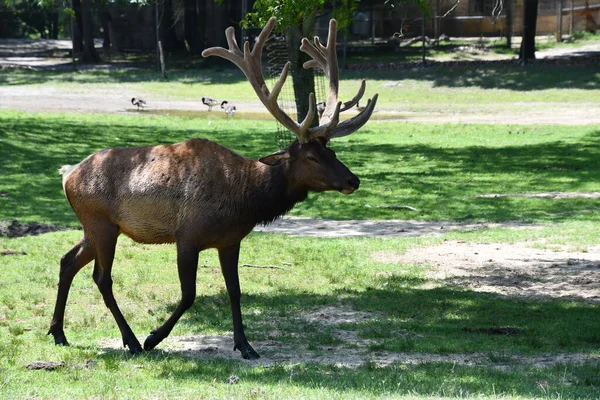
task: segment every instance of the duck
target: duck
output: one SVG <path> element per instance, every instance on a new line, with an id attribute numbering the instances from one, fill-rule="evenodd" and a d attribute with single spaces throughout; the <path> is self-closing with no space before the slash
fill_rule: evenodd
<path id="1" fill-rule="evenodd" d="M 226 112 L 228 116 L 233 117 L 236 111 L 236 106 L 234 105 L 228 105 L 228 101 L 223 101 L 221 104 L 221 108 Z"/>
<path id="2" fill-rule="evenodd" d="M 322 102 L 317 103 L 316 108 L 319 116 L 320 118 L 323 114 L 325 110 L 326 106 L 326 102 L 324 101 Z"/>
<path id="3" fill-rule="evenodd" d="M 363 106 L 360 106 L 358 100 L 356 104 L 356 109 L 360 112 L 365 111 L 363 110 L 367 107 Z"/>
<path id="4" fill-rule="evenodd" d="M 356 104 L 356 109 L 360 112 L 364 111 L 366 108 L 366 106 L 360 106 L 358 100 Z M 373 112 L 378 112 L 378 109 L 374 109 Z"/>
<path id="5" fill-rule="evenodd" d="M 140 109 L 144 110 L 142 109 L 145 107 L 147 107 L 147 105 L 146 101 L 140 98 L 135 98 L 135 97 L 131 99 L 131 103 L 136 106 L 137 106 L 139 112 Z"/>
<path id="6" fill-rule="evenodd" d="M 202 97 L 202 103 L 207 106 L 208 106 L 208 111 L 211 111 L 213 106 L 217 106 L 219 104 L 218 100 L 215 99 L 210 97 Z"/>

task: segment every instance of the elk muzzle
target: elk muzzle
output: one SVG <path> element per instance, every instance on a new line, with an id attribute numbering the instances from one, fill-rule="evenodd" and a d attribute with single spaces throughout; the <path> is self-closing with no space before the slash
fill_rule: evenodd
<path id="1" fill-rule="evenodd" d="M 346 179 L 346 181 L 344 187 L 338 190 L 343 194 L 350 194 L 352 193 L 359 188 L 360 184 L 360 181 L 358 177 L 351 173 Z"/>

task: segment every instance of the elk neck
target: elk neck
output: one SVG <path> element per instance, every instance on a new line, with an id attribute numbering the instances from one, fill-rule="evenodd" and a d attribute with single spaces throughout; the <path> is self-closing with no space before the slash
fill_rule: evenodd
<path id="1" fill-rule="evenodd" d="M 255 224 L 268 224 L 285 214 L 294 207 L 294 205 L 306 199 L 308 192 L 306 189 L 296 187 L 291 180 L 290 167 L 288 163 L 284 162 L 275 166 L 270 166 L 254 160 L 254 164 L 246 170 L 247 178 L 241 183 L 240 192 L 243 204 L 245 204 L 248 211 L 254 218 Z"/>

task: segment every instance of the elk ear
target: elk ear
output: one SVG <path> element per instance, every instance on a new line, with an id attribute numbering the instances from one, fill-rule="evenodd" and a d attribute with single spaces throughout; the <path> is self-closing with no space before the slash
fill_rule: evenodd
<path id="1" fill-rule="evenodd" d="M 260 158 L 259 161 L 265 164 L 272 166 L 278 165 L 282 163 L 284 161 L 289 159 L 290 155 L 288 151 L 286 150 L 281 150 L 279 151 L 274 153 L 270 155 Z"/>

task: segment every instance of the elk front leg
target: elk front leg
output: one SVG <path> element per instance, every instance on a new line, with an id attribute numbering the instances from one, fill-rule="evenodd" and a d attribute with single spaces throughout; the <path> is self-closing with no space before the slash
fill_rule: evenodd
<path id="1" fill-rule="evenodd" d="M 94 258 L 94 253 L 85 237 L 81 241 L 70 250 L 61 260 L 61 265 L 59 277 L 58 292 L 53 316 L 48 334 L 52 334 L 56 345 L 68 345 L 66 337 L 64 333 L 63 326 L 64 314 L 70 287 L 74 277 L 78 272 Z"/>
<path id="2" fill-rule="evenodd" d="M 169 318 L 158 328 L 152 331 L 150 335 L 145 339 L 144 346 L 144 350 L 151 350 L 169 335 L 174 326 L 186 310 L 192 306 L 195 300 L 196 294 L 196 280 L 199 252 L 195 246 L 184 245 L 178 242 L 177 247 L 177 254 L 178 270 L 182 294 L 180 302 Z"/>
<path id="3" fill-rule="evenodd" d="M 228 248 L 219 249 L 219 258 L 231 305 L 233 323 L 234 341 L 234 350 L 240 350 L 241 354 L 244 359 L 256 359 L 260 358 L 259 354 L 254 350 L 248 342 L 244 332 L 240 304 L 241 293 L 238 272 L 238 264 L 240 245 L 238 244 Z"/>

